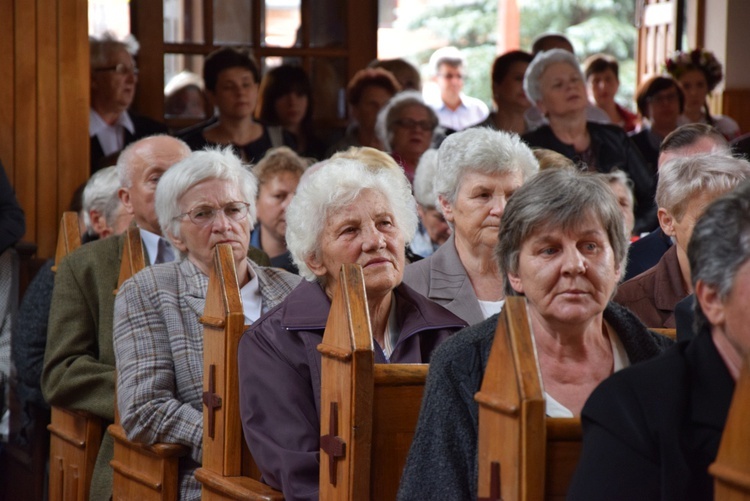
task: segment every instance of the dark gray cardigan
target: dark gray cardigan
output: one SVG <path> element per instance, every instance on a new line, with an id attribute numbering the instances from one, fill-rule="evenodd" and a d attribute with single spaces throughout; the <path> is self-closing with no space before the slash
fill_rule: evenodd
<path id="1" fill-rule="evenodd" d="M 398 495 L 398 500 L 449 499 L 475 499 L 477 495 L 477 475 L 478 405 L 474 399 L 475 393 L 479 391 L 497 326 L 498 315 L 494 315 L 486 320 L 460 331 L 440 346 L 433 354 L 416 432 L 402 478 Z M 611 302 L 604 311 L 604 318 L 618 335 L 632 364 L 653 358 L 674 343 L 671 339 L 650 332 L 629 310 Z"/>

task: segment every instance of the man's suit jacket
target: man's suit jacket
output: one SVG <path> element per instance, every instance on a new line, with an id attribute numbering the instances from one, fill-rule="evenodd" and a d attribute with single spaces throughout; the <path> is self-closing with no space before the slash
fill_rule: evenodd
<path id="1" fill-rule="evenodd" d="M 616 500 L 620 499 L 713 500 L 713 479 L 708 473 L 707 468 L 715 459 L 731 402 L 735 384 L 713 342 L 710 332 L 706 330 L 697 335 L 692 341 L 679 343 L 659 357 L 616 373 L 602 383 L 592 394 L 582 410 L 583 438 L 582 455 L 568 494 L 569 500 Z"/>
<path id="2" fill-rule="evenodd" d="M 404 282 L 419 293 L 441 305 L 466 322 L 470 325 L 483 321 L 484 317 L 475 292 L 464 267 L 460 260 L 456 249 L 453 235 L 431 256 L 405 267 Z"/>
<path id="3" fill-rule="evenodd" d="M 125 128 L 123 148 L 133 142 L 146 137 L 158 134 L 165 134 L 169 131 L 164 124 L 151 119 L 128 112 L 135 128 L 132 134 Z M 119 152 L 105 156 L 104 152 L 96 136 L 90 136 L 90 152 L 91 174 L 102 168 L 114 165 Z"/>
<path id="4" fill-rule="evenodd" d="M 111 423 L 114 418 L 115 362 L 112 339 L 114 292 L 117 287 L 124 240 L 124 234 L 88 243 L 64 258 L 57 269 L 50 312 L 41 384 L 44 397 L 50 405 L 89 412 Z M 110 499 L 112 475 L 108 462 L 112 457 L 113 444 L 110 436 L 105 433 L 95 469 L 91 487 L 91 499 Z"/>
<path id="5" fill-rule="evenodd" d="M 203 377 L 203 327 L 199 320 L 203 313 L 209 278 L 188 259 L 181 261 L 151 266 L 136 274 L 122 285 L 115 301 L 114 346 L 117 362 L 117 394 L 121 423 L 130 440 L 149 444 L 157 442 L 179 443 L 191 448 L 190 458 L 180 461 L 180 499 L 200 499 L 200 485 L 192 474 L 201 461 L 203 424 L 202 405 Z M 278 269 L 257 267 L 251 263 L 251 270 L 258 277 L 262 313 L 279 304 L 300 281 L 300 277 Z"/>

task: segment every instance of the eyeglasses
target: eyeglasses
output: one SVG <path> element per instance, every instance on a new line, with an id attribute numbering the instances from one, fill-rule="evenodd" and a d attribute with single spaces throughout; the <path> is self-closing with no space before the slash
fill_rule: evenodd
<path id="1" fill-rule="evenodd" d="M 114 66 L 105 67 L 101 68 L 95 68 L 94 71 L 101 72 L 108 72 L 112 71 L 119 75 L 127 76 L 133 74 L 131 75 L 138 76 L 139 72 L 138 68 L 134 66 L 130 67 L 123 63 L 119 63 Z"/>
<path id="2" fill-rule="evenodd" d="M 414 130 L 419 129 L 428 132 L 433 130 L 434 128 L 433 124 L 430 121 L 424 120 L 417 121 L 412 119 L 401 119 L 395 121 L 395 124 L 400 127 L 410 130 Z"/>
<path id="3" fill-rule="evenodd" d="M 205 226 L 211 224 L 219 211 L 223 212 L 227 219 L 236 222 L 242 221 L 248 216 L 250 204 L 243 202 L 230 202 L 219 208 L 208 206 L 202 206 L 196 207 L 187 212 L 181 214 L 174 219 L 182 218 L 187 215 L 191 221 L 198 226 Z"/>

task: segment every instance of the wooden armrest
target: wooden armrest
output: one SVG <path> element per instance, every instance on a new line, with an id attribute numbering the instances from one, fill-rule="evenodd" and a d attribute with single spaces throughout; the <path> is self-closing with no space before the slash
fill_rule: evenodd
<path id="1" fill-rule="evenodd" d="M 257 480 L 247 477 L 240 476 L 234 477 L 225 477 L 220 474 L 204 468 L 198 468 L 195 473 L 195 477 L 202 485 L 204 490 L 207 489 L 211 491 L 218 492 L 230 498 L 254 501 L 279 501 L 284 499 L 283 494 L 269 486 Z"/>
<path id="2" fill-rule="evenodd" d="M 160 443 L 149 445 L 136 442 L 129 440 L 122 426 L 117 424 L 108 426 L 107 430 L 114 440 L 123 444 L 131 448 L 136 448 L 143 452 L 152 454 L 161 458 L 181 457 L 189 454 L 190 448 L 182 444 Z"/>
<path id="3" fill-rule="evenodd" d="M 85 448 L 89 436 L 96 436 L 101 435 L 104 422 L 101 418 L 88 412 L 72 410 L 58 407 L 52 407 L 51 417 L 51 421 L 47 428 L 51 434 L 57 437 L 73 446 L 81 449 Z"/>

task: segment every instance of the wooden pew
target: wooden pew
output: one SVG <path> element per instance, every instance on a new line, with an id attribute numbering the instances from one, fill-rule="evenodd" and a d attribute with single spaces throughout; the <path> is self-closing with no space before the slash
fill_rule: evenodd
<path id="1" fill-rule="evenodd" d="M 427 364 L 375 364 L 369 316 L 361 267 L 357 265 L 344 265 L 341 270 L 340 287 L 335 291 L 323 341 L 317 348 L 322 353 L 320 499 L 370 499 L 385 500 L 395 499 L 399 482 L 416 426 L 427 372 Z"/>
<path id="2" fill-rule="evenodd" d="M 655 333 L 663 335 L 673 340 L 676 340 L 676 329 L 668 328 L 649 328 L 649 330 Z"/>
<path id="3" fill-rule="evenodd" d="M 87 500 L 94 466 L 104 430 L 102 420 L 92 414 L 55 407 L 51 407 L 51 423 L 47 426 L 50 434 L 49 498 L 53 501 Z M 81 245 L 81 240 L 78 216 L 75 212 L 64 212 L 59 233 L 54 270 L 61 259 Z"/>
<path id="4" fill-rule="evenodd" d="M 582 431 L 579 418 L 546 418 L 544 391 L 534 341 L 530 328 L 525 299 L 520 297 L 508 297 L 499 319 L 495 337 L 481 388 L 475 397 L 479 405 L 478 497 L 483 500 L 523 500 L 564 499 L 580 456 Z"/>
<path id="5" fill-rule="evenodd" d="M 179 496 L 178 477 L 179 459 L 189 453 L 188 448 L 182 445 L 165 443 L 146 445 L 130 441 L 119 422 L 119 416 L 115 405 L 115 423 L 109 426 L 107 430 L 114 440 L 114 456 L 110 464 L 113 469 L 113 500 L 177 500 Z M 122 256 L 118 288 L 128 279 L 147 265 L 140 232 L 136 226 L 131 225 L 128 230 Z"/>
<path id="6" fill-rule="evenodd" d="M 213 268 L 210 275 L 205 307 L 201 321 L 204 326 L 204 371 L 203 418 L 204 422 L 202 467 L 197 470 L 195 475 L 202 485 L 202 500 L 234 499 L 277 500 L 284 499 L 281 493 L 260 482 L 260 473 L 252 460 L 243 435 L 239 406 L 239 382 L 237 362 L 237 350 L 240 339 L 245 330 L 243 309 L 231 246 L 227 243 L 216 246 Z"/>
<path id="7" fill-rule="evenodd" d="M 715 484 L 714 500 L 719 501 L 750 501 L 750 429 L 747 424 L 750 420 L 750 358 L 746 358 L 739 378 L 737 383 L 716 460 L 709 468 L 709 472 L 715 477 Z"/>

